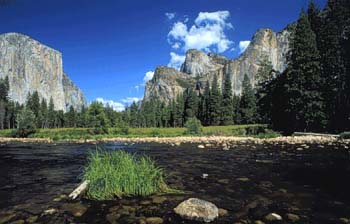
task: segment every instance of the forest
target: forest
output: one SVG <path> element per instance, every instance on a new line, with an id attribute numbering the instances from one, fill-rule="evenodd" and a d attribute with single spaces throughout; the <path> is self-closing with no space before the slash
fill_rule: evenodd
<path id="1" fill-rule="evenodd" d="M 161 102 L 157 100 L 134 102 L 121 112 L 114 111 L 112 107 L 98 102 L 93 102 L 87 107 L 76 110 L 71 106 L 67 112 L 55 111 L 52 99 L 48 102 L 40 98 L 37 92 L 28 95 L 26 105 L 21 105 L 11 100 L 8 95 L 9 89 L 9 78 L 0 79 L 0 129 L 14 129 L 24 125 L 30 129 L 41 128 L 55 128 L 70 127 L 95 128 L 96 133 L 108 133 L 108 127 L 183 127 L 187 120 L 194 118 L 198 119 L 203 126 L 211 126 L 241 124 L 268 124 L 271 128 L 284 134 L 290 134 L 296 131 L 306 131 L 332 133 L 337 133 L 349 130 L 350 126 L 350 76 L 349 72 L 350 46 L 349 34 L 350 30 L 350 2 L 329 0 L 322 11 L 312 1 L 306 11 L 302 10 L 298 20 L 289 26 L 292 31 L 291 47 L 288 56 L 288 65 L 286 70 L 280 74 L 274 70 L 267 58 L 261 60 L 254 87 L 246 74 L 243 82 L 241 95 L 233 95 L 230 77 L 225 77 L 221 89 L 216 76 L 211 83 L 207 82 L 204 89 L 194 88 L 189 88 L 181 95 L 169 102 Z"/>

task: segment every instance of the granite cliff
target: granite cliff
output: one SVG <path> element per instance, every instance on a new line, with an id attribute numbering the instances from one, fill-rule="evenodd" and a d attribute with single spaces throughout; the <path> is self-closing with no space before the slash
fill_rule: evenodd
<path id="1" fill-rule="evenodd" d="M 62 58 L 62 54 L 56 50 L 46 46 L 35 40 L 25 35 L 16 33 L 8 33 L 0 35 L 0 78 L 4 78 L 8 75 L 10 87 L 9 98 L 22 104 L 24 104 L 29 93 L 37 91 L 40 98 L 44 98 L 48 103 L 51 97 L 52 97 L 56 110 L 60 110 L 67 111 L 71 105 L 78 110 L 86 103 L 85 97 L 81 90 L 75 85 L 63 71 Z"/>
<path id="2" fill-rule="evenodd" d="M 223 84 L 225 75 L 231 77 L 233 93 L 237 95 L 241 94 L 242 81 L 246 73 L 249 77 L 254 87 L 255 81 L 255 76 L 263 59 L 267 57 L 272 64 L 275 70 L 281 72 L 285 70 L 286 66 L 286 59 L 289 48 L 289 43 L 291 32 L 289 27 L 276 34 L 272 29 L 260 29 L 254 35 L 251 42 L 243 54 L 235 59 L 229 59 L 221 55 L 211 53 L 207 54 L 203 52 L 193 49 L 187 51 L 185 60 L 179 71 L 171 68 L 163 67 L 158 67 L 155 72 L 153 79 L 146 84 L 144 100 L 159 99 L 166 102 L 175 98 L 177 94 L 182 93 L 187 87 L 196 85 L 204 88 L 206 81 L 212 82 L 214 76 L 218 76 L 219 86 Z"/>

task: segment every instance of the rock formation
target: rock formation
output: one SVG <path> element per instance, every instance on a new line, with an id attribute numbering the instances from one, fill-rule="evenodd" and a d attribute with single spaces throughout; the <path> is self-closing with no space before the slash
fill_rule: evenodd
<path id="1" fill-rule="evenodd" d="M 181 67 L 180 71 L 171 68 L 159 67 L 156 69 L 154 77 L 146 85 L 144 100 L 158 99 L 167 101 L 173 99 L 177 94 L 181 93 L 189 86 L 195 87 L 196 85 L 203 88 L 207 80 L 211 83 L 215 74 L 218 78 L 219 84 L 221 87 L 224 81 L 224 77 L 228 74 L 231 79 L 232 85 L 233 93 L 237 95 L 241 94 L 242 81 L 246 73 L 254 86 L 255 82 L 255 76 L 259 68 L 261 61 L 266 57 L 272 64 L 275 70 L 281 72 L 285 70 L 286 66 L 286 57 L 289 50 L 289 41 L 291 32 L 289 27 L 276 34 L 270 29 L 260 29 L 255 33 L 251 42 L 243 54 L 235 59 L 229 59 L 221 55 L 211 53 L 207 54 L 197 50 L 191 50 L 187 51 L 185 61 Z"/>
<path id="2" fill-rule="evenodd" d="M 71 105 L 78 110 L 84 105 L 86 105 L 86 101 L 83 93 L 69 78 L 63 71 L 62 60 L 62 54 L 55 50 L 40 43 L 25 35 L 16 33 L 8 33 L 0 35 L 0 78 L 4 78 L 8 75 L 10 87 L 9 98 L 22 104 L 25 104 L 28 94 L 37 91 L 40 98 L 44 98 L 48 103 L 52 97 L 56 110 L 60 110 L 67 111 Z"/>

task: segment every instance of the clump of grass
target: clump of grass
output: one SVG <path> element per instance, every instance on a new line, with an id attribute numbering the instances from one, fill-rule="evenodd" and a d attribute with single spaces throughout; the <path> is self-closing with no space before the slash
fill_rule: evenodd
<path id="1" fill-rule="evenodd" d="M 166 185 L 164 178 L 164 171 L 155 165 L 155 162 L 146 156 L 139 156 L 133 155 L 121 150 L 110 151 L 102 150 L 97 150 L 89 154 L 87 167 L 86 165 L 83 180 L 90 180 L 87 194 L 89 198 L 100 200 L 109 200 L 116 197 L 129 196 L 146 196 L 154 193 L 165 192 L 169 192 L 173 191 Z"/>

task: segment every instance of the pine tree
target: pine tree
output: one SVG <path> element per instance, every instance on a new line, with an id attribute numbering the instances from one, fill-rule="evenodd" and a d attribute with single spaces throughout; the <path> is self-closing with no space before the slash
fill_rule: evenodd
<path id="1" fill-rule="evenodd" d="M 252 124 L 256 122 L 257 115 L 256 100 L 255 94 L 253 89 L 251 85 L 249 77 L 245 73 L 244 79 L 242 83 L 242 92 L 240 102 L 240 113 L 241 123 L 244 124 Z"/>
<path id="2" fill-rule="evenodd" d="M 138 104 L 137 106 L 136 102 L 133 102 L 130 107 L 130 127 L 136 127 L 139 125 L 137 124 L 138 118 Z"/>
<path id="3" fill-rule="evenodd" d="M 182 94 L 180 94 L 175 98 L 177 98 L 176 101 L 175 119 L 175 123 L 176 127 L 182 127 L 184 124 L 184 99 Z"/>
<path id="4" fill-rule="evenodd" d="M 104 112 L 104 109 L 102 104 L 98 102 L 95 102 L 91 103 L 89 108 L 88 111 L 88 126 L 92 128 L 93 128 L 94 135 L 95 134 L 103 134 L 108 133 L 108 129 L 110 125 L 108 120 Z"/>
<path id="5" fill-rule="evenodd" d="M 184 96 L 185 100 L 185 104 L 184 108 L 185 112 L 185 122 L 190 118 L 196 117 L 198 112 L 198 98 L 195 91 L 191 88 L 190 88 L 186 90 Z"/>
<path id="6" fill-rule="evenodd" d="M 41 100 L 40 109 L 40 116 L 41 118 L 40 123 L 40 127 L 43 128 L 47 128 L 48 126 L 48 110 L 47 103 L 45 99 L 43 99 Z"/>
<path id="7" fill-rule="evenodd" d="M 70 105 L 69 110 L 65 115 L 65 126 L 68 127 L 76 127 L 77 121 L 77 115 L 73 106 L 71 106 Z"/>
<path id="8" fill-rule="evenodd" d="M 240 97 L 236 95 L 233 95 L 232 103 L 233 107 L 233 122 L 236 124 L 241 124 L 240 108 Z"/>
<path id="9" fill-rule="evenodd" d="M 217 76 L 214 76 L 213 82 L 212 83 L 209 105 L 209 109 L 210 115 L 209 117 L 210 121 L 210 125 L 219 125 L 221 117 L 220 118 L 221 96 L 220 89 L 218 85 L 218 81 Z"/>
<path id="10" fill-rule="evenodd" d="M 55 122 L 56 118 L 55 117 L 56 114 L 54 108 L 54 103 L 52 97 L 51 97 L 49 102 L 48 113 L 48 124 L 49 128 L 53 128 L 56 127 Z"/>
<path id="11" fill-rule="evenodd" d="M 322 131 L 325 127 L 324 100 L 322 96 L 322 86 L 323 82 L 321 77 L 320 58 L 319 52 L 317 48 L 316 37 L 312 30 L 306 14 L 302 12 L 298 21 L 293 41 L 291 52 L 291 61 L 290 59 L 287 75 L 287 100 L 289 107 L 285 109 L 289 116 L 290 120 L 289 131 L 302 131 L 306 130 L 311 131 Z"/>
<path id="12" fill-rule="evenodd" d="M 329 0 L 324 11 L 323 25 L 320 33 L 321 45 L 320 45 L 322 68 L 322 74 L 325 80 L 325 87 L 326 113 L 329 114 L 329 131 L 340 131 L 347 130 L 350 125 L 350 101 L 349 97 L 350 93 L 349 72 L 349 48 L 350 10 L 350 5 L 349 1 L 337 0 Z"/>
<path id="13" fill-rule="evenodd" d="M 275 77 L 275 73 L 273 69 L 273 67 L 271 63 L 268 59 L 267 57 L 264 57 L 261 62 L 258 70 L 256 76 L 256 83 L 257 81 L 256 87 L 257 109 L 259 122 L 264 123 L 271 123 L 271 111 L 272 107 L 271 88 L 270 84 Z"/>
<path id="14" fill-rule="evenodd" d="M 232 85 L 231 80 L 229 74 L 227 74 L 225 78 L 223 91 L 222 104 L 222 109 L 221 124 L 224 125 L 231 125 L 233 124 L 234 110 L 233 106 L 232 89 Z"/>

